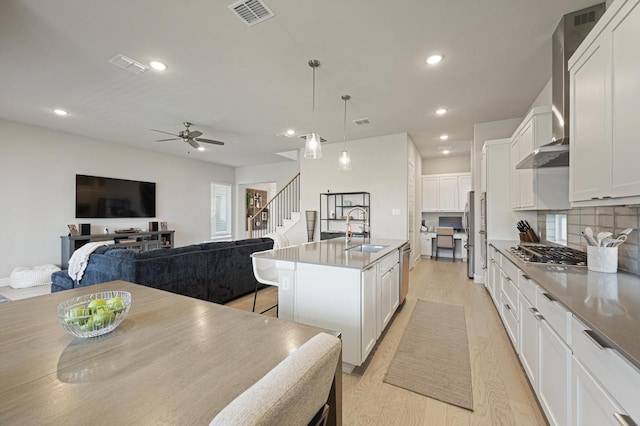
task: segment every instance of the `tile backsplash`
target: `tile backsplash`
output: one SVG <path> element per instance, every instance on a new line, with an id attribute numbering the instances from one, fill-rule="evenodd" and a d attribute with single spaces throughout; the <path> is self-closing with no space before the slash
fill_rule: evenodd
<path id="1" fill-rule="evenodd" d="M 543 240 L 547 240 L 546 231 L 547 214 L 567 214 L 567 246 L 584 251 L 586 251 L 587 244 L 582 235 L 585 227 L 591 227 L 595 234 L 602 231 L 609 231 L 616 235 L 627 228 L 634 228 L 626 242 L 619 247 L 618 256 L 619 269 L 633 274 L 640 275 L 640 241 L 638 230 L 640 223 L 640 208 L 636 207 L 617 206 L 613 207 L 587 207 L 562 210 L 538 211 L 538 231 Z"/>

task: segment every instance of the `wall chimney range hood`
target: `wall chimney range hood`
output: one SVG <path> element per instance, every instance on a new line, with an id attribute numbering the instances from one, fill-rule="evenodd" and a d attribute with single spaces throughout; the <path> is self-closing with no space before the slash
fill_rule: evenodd
<path id="1" fill-rule="evenodd" d="M 552 141 L 548 144 L 540 147 L 531 153 L 516 165 L 516 169 L 532 169 L 544 167 L 564 167 L 569 165 L 569 83 L 568 60 L 604 13 L 605 9 L 605 2 L 563 16 L 560 21 L 552 37 Z"/>

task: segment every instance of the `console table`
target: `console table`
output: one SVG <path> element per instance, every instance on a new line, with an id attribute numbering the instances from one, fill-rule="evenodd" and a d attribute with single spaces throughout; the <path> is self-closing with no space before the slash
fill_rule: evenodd
<path id="1" fill-rule="evenodd" d="M 89 235 L 61 236 L 61 269 L 68 269 L 68 263 L 74 251 L 89 242 L 106 241 L 114 241 L 113 247 L 115 247 L 144 250 L 149 250 L 163 248 L 173 248 L 174 234 L 175 230 L 168 230 L 164 231 L 158 231 L 126 233 L 93 234 Z"/>

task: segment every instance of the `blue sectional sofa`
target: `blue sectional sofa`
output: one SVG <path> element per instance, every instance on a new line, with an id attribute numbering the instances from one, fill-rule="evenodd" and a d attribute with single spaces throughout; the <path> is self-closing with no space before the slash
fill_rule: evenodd
<path id="1" fill-rule="evenodd" d="M 98 248 L 90 257 L 83 276 L 78 284 L 73 281 L 66 270 L 55 272 L 52 276 L 51 292 L 92 285 L 115 280 L 124 280 L 216 303 L 224 303 L 254 291 L 256 285 L 250 254 L 257 251 L 270 250 L 273 246 L 273 240 L 269 238 L 258 238 L 234 241 L 203 243 L 178 248 L 143 251 L 114 248 L 107 246 Z"/>

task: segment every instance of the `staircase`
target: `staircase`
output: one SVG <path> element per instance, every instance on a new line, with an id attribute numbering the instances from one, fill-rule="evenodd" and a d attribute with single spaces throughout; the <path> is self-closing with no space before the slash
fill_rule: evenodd
<path id="1" fill-rule="evenodd" d="M 247 232 L 248 238 L 254 238 L 263 237 L 272 233 L 281 233 L 283 234 L 300 220 L 300 173 L 297 173 L 272 199 L 253 215 L 247 218 L 248 230 Z M 256 222 L 263 222 L 266 217 L 266 226 L 255 227 Z"/>

